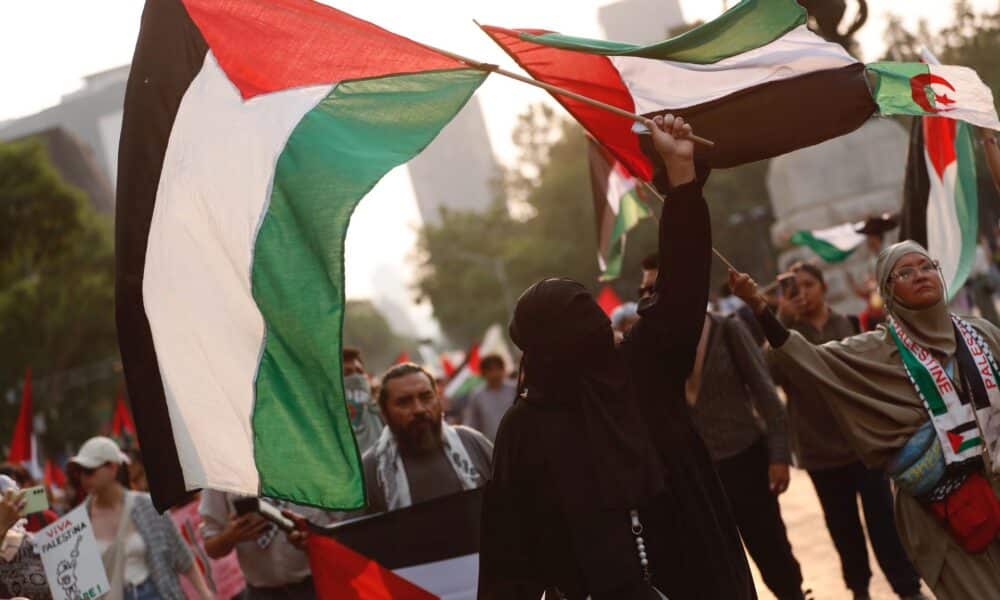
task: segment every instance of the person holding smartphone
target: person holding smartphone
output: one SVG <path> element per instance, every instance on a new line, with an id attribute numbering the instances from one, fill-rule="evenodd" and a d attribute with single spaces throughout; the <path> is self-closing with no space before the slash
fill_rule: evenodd
<path id="1" fill-rule="evenodd" d="M 775 382 L 786 392 L 791 439 L 799 467 L 807 471 L 817 492 L 829 532 L 840 557 L 845 583 L 857 599 L 867 599 L 871 573 L 864 531 L 859 513 L 858 500 L 860 496 L 869 537 L 878 562 L 895 592 L 901 597 L 919 597 L 920 583 L 916 572 L 903 550 L 894 522 L 888 478 L 881 469 L 866 469 L 848 443 L 827 403 L 812 389 L 798 387 L 769 354 L 769 361 Z M 855 323 L 829 306 L 826 300 L 827 287 L 822 271 L 812 264 L 799 262 L 778 278 L 780 293 L 777 316 L 785 327 L 798 332 L 814 346 L 840 340 L 860 333 Z"/>

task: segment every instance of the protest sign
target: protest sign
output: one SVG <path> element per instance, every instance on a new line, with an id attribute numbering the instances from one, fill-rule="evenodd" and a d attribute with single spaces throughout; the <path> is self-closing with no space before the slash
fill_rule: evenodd
<path id="1" fill-rule="evenodd" d="M 110 587 L 85 504 L 81 505 L 37 534 L 35 539 L 54 600 L 89 600 L 98 598 L 109 592 Z"/>

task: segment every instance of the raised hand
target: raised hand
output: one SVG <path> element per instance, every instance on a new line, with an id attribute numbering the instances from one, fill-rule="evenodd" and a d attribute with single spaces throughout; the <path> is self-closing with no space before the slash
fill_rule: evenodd
<path id="1" fill-rule="evenodd" d="M 756 314 L 761 314 L 767 307 L 765 299 L 759 294 L 757 283 L 747 274 L 730 269 L 729 274 L 729 283 L 732 293 L 749 305 Z"/>
<path id="2" fill-rule="evenodd" d="M 646 125 L 651 133 L 654 147 L 664 162 L 671 185 L 676 187 L 695 180 L 694 153 L 694 143 L 690 138 L 692 127 L 682 119 L 669 114 L 664 116 L 657 116 L 646 121 Z"/>

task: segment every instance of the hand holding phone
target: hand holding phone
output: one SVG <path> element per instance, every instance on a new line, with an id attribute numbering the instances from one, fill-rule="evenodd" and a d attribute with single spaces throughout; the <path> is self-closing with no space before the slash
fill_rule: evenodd
<path id="1" fill-rule="evenodd" d="M 49 508 L 49 500 L 44 486 L 36 486 L 23 489 L 24 495 L 24 506 L 20 512 L 20 516 L 24 517 L 34 513 L 41 512 Z"/>

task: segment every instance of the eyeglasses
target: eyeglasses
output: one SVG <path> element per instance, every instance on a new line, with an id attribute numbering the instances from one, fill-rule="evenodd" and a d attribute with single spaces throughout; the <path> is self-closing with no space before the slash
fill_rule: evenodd
<path id="1" fill-rule="evenodd" d="M 898 270 L 890 275 L 889 281 L 894 282 L 906 282 L 916 277 L 918 273 L 926 275 L 937 271 L 940 264 L 936 261 L 925 262 L 917 267 L 905 267 Z"/>
<path id="2" fill-rule="evenodd" d="M 655 291 L 655 287 L 653 285 L 649 285 L 638 288 L 638 297 L 641 299 L 653 295 Z"/>

